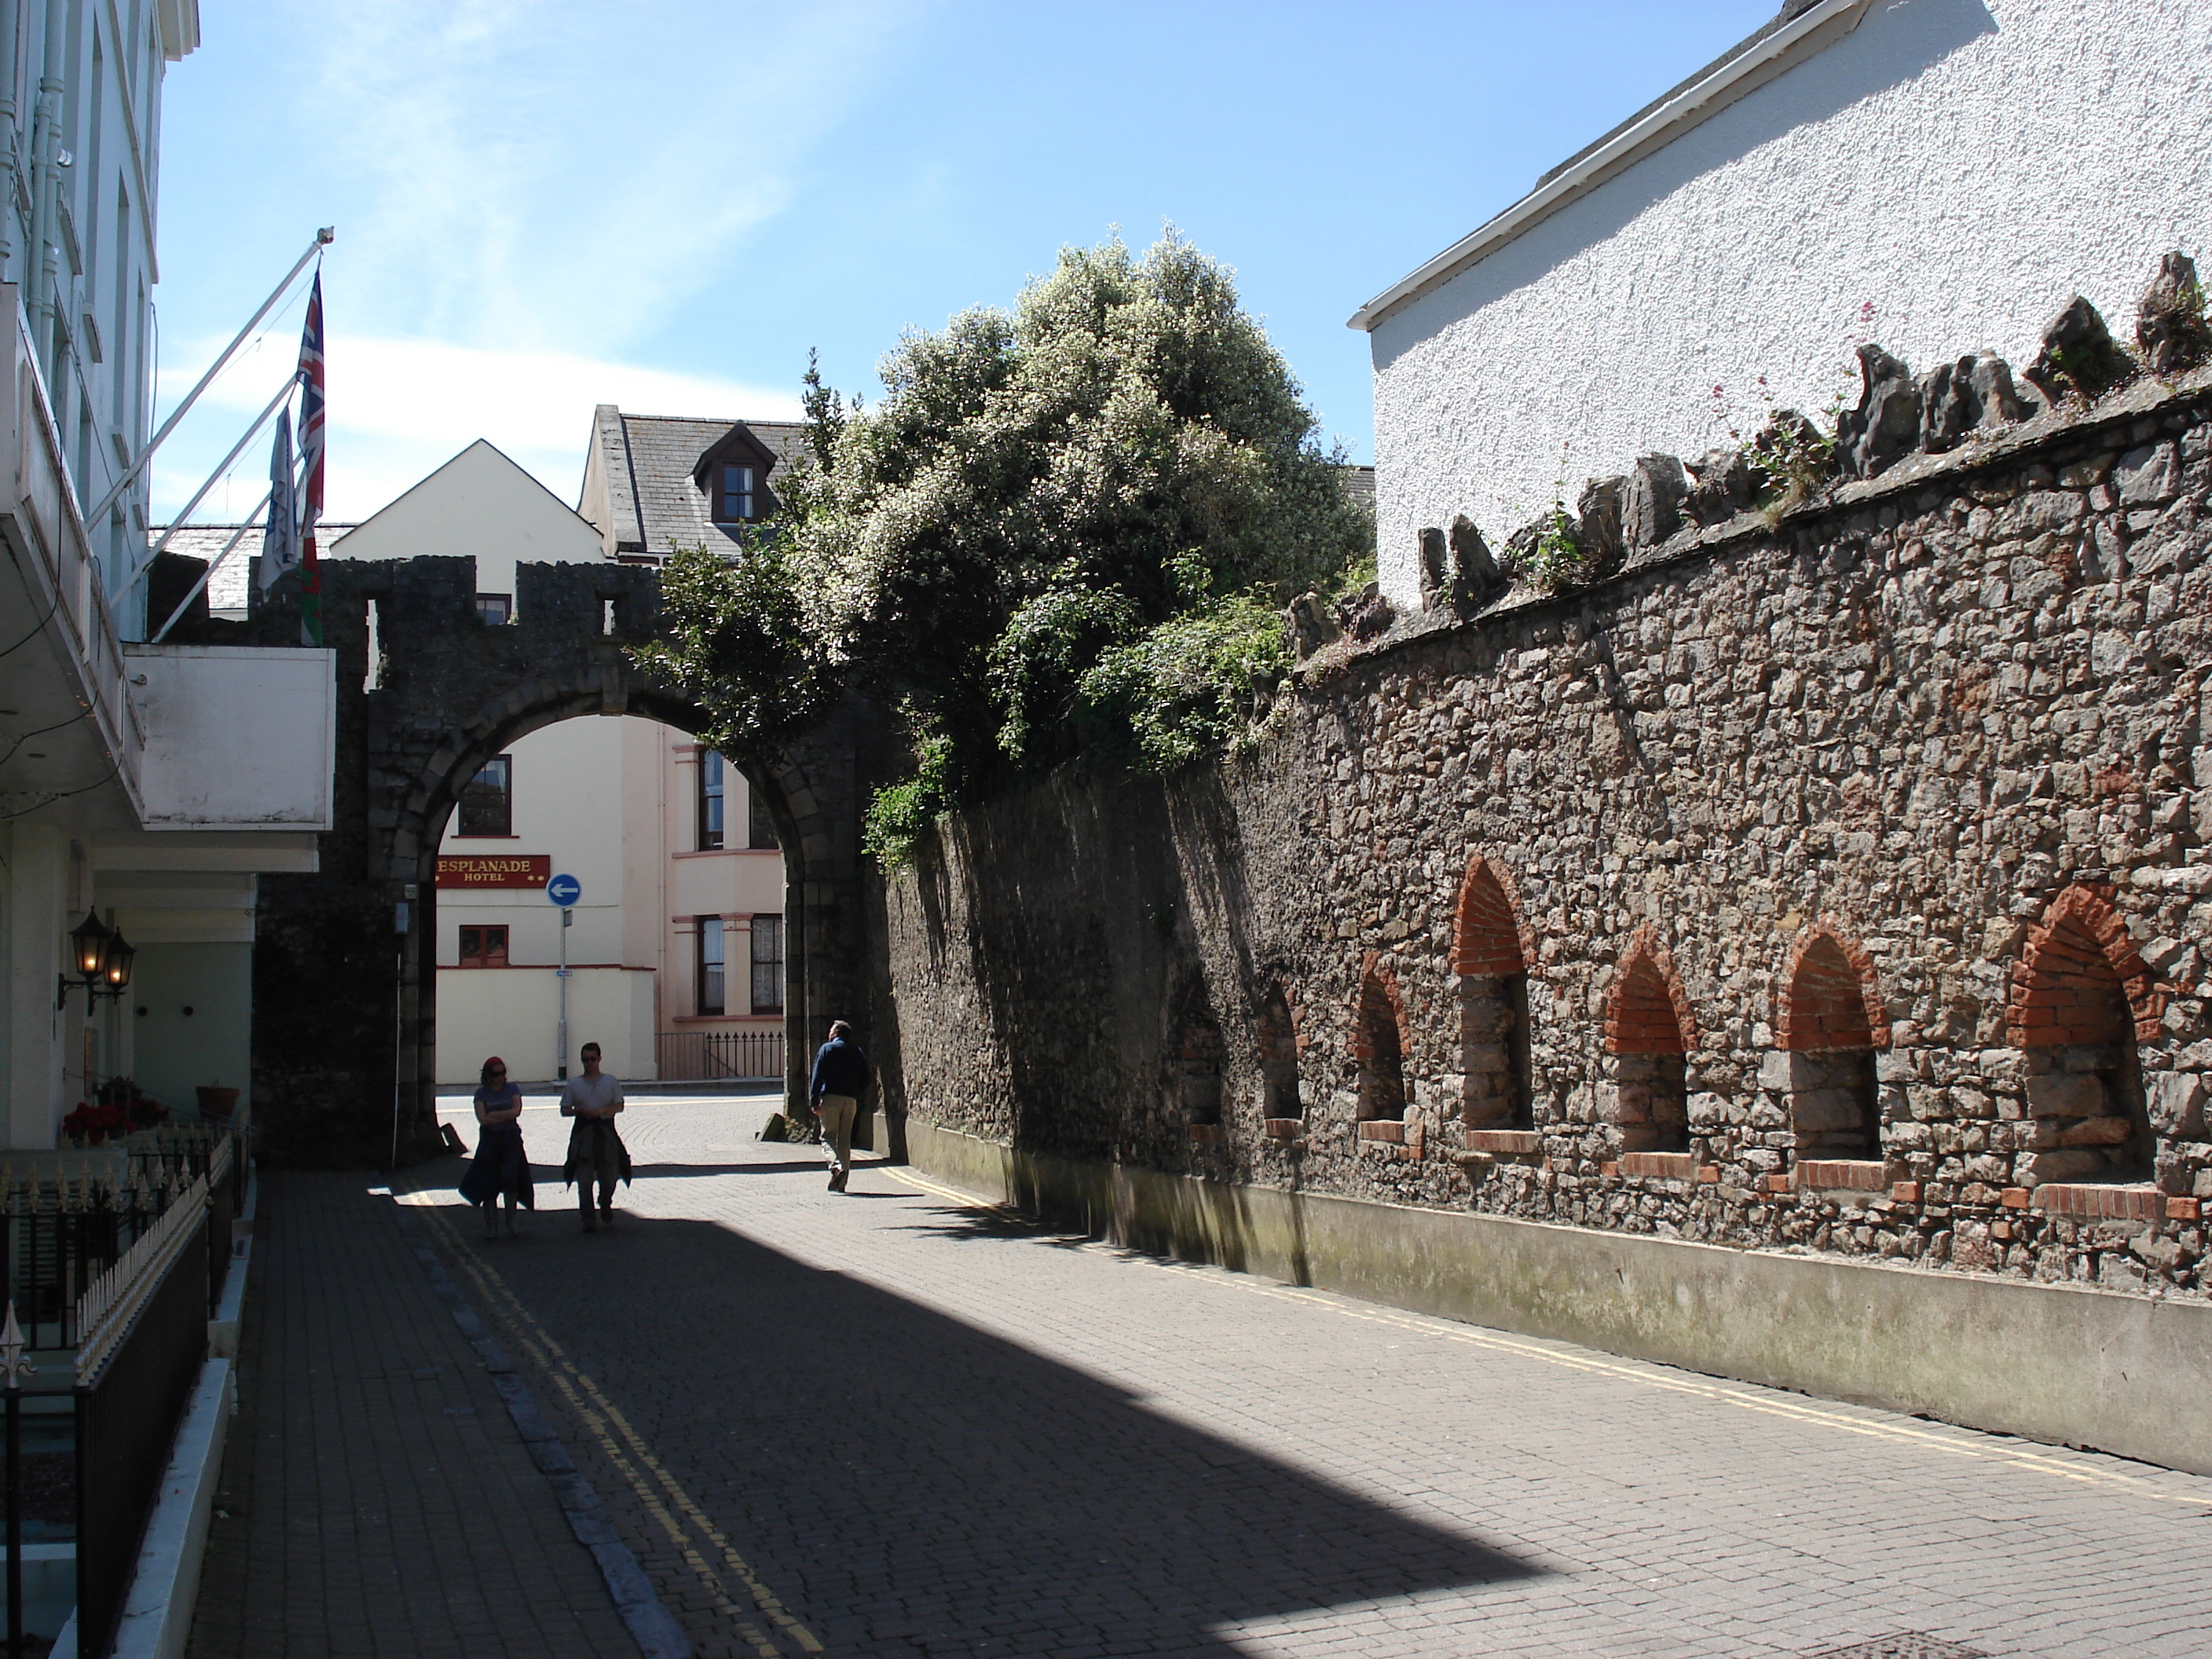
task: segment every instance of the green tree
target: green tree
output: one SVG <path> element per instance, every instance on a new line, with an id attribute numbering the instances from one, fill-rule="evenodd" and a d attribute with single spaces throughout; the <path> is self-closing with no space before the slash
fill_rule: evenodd
<path id="1" fill-rule="evenodd" d="M 1230 272 L 1172 232 L 1139 258 L 1118 241 L 1062 251 L 1054 272 L 1027 285 L 1012 311 L 981 307 L 903 339 L 881 366 L 885 395 L 871 409 L 845 408 L 810 364 L 805 392 L 814 462 L 777 481 L 785 509 L 769 541 L 740 556 L 774 568 L 736 584 L 679 562 L 667 589 L 686 685 L 720 687 L 710 706 L 754 734 L 793 728 L 824 684 L 840 679 L 901 709 L 915 743 L 916 773 L 878 803 L 869 839 L 877 852 L 896 855 L 934 814 L 1089 748 L 1146 769 L 1177 766 L 1231 737 L 1285 666 L 1275 613 L 1300 592 L 1326 585 L 1371 552 L 1372 522 L 1343 487 L 1343 457 L 1321 450 L 1297 382 L 1237 297 Z M 795 615 L 816 643 L 783 650 L 812 676 L 786 693 L 733 656 Z"/>

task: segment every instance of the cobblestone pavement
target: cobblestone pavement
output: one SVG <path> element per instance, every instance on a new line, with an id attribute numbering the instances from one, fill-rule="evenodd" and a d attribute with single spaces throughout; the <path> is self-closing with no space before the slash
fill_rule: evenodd
<path id="1" fill-rule="evenodd" d="M 592 1558 L 575 1540 L 546 1480 L 527 1455 L 494 1387 L 401 1237 L 390 1198 L 372 1194 L 381 1176 L 262 1172 L 241 1344 L 239 1414 L 230 1426 L 189 1652 L 201 1659 L 423 1656 L 423 1659 L 636 1654 Z"/>
<path id="2" fill-rule="evenodd" d="M 426 1167 L 408 1195 L 461 1291 L 520 1354 L 534 1389 L 700 1654 L 967 1655 L 2197 1655 L 2212 1645 L 2212 1481 L 1656 1367 L 1049 1235 L 906 1172 L 863 1164 L 846 1197 L 826 1193 L 817 1150 L 754 1142 L 768 1101 L 638 1098 L 623 1123 L 639 1169 L 611 1231 L 585 1237 L 553 1176 L 526 1237 L 483 1243 L 451 1191 L 458 1162 Z M 524 1118 L 541 1171 L 562 1144 L 550 1103 Z M 587 1583 L 574 1568 L 537 1566 L 531 1582 Z M 548 1521 L 543 1547 L 574 1552 Z"/>

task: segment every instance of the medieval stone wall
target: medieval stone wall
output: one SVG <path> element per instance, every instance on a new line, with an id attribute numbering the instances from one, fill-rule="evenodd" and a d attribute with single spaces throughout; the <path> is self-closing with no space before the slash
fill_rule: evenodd
<path id="1" fill-rule="evenodd" d="M 1162 781 L 1066 770 L 1037 789 L 945 822 L 915 866 L 884 881 L 876 1044 L 894 1110 L 1032 1149 L 1245 1182 L 1769 1249 L 1895 1259 L 1942 1268 L 2198 1296 L 2212 1156 L 2203 1110 L 2211 907 L 2212 385 L 2203 374 L 2060 409 L 1942 455 L 1919 455 L 1785 514 L 1685 532 L 1593 587 L 1553 598 L 1521 588 L 1470 619 L 1438 612 L 1310 658 L 1250 750 Z"/>

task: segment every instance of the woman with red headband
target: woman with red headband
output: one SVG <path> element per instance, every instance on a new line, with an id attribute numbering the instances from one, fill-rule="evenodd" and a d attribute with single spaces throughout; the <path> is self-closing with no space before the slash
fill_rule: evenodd
<path id="1" fill-rule="evenodd" d="M 474 1101 L 475 1115 L 482 1131 L 477 1151 L 459 1189 L 465 1201 L 483 1208 L 486 1239 L 498 1237 L 497 1201 L 503 1196 L 506 1200 L 506 1231 L 510 1237 L 517 1235 L 516 1208 L 535 1209 L 532 1173 L 519 1122 L 523 1106 L 522 1090 L 508 1080 L 503 1060 L 495 1055 L 484 1061 Z"/>

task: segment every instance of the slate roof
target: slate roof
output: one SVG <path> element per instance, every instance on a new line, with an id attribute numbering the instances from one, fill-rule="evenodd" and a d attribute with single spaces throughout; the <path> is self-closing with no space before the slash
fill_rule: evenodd
<path id="1" fill-rule="evenodd" d="M 768 482 L 771 493 L 783 469 L 796 465 L 805 452 L 805 426 L 800 422 L 633 415 L 604 404 L 595 410 L 590 459 L 578 512 L 608 538 L 610 557 L 661 557 L 679 548 L 717 545 L 729 532 L 710 521 L 708 501 L 691 477 L 700 458 L 741 423 L 779 458 Z M 1375 491 L 1373 467 L 1353 466 L 1345 469 L 1348 492 L 1372 513 Z M 604 523 L 592 487 L 595 478 L 604 478 L 606 487 Z"/>
<path id="2" fill-rule="evenodd" d="M 210 611 L 242 617 L 246 614 L 251 568 L 262 547 L 262 529 L 258 526 L 248 531 L 228 558 L 215 569 L 207 586 Z M 214 561 L 240 527 L 235 524 L 191 525 L 178 529 L 163 551 L 204 561 Z M 318 555 L 331 555 L 338 540 L 356 525 L 325 522 L 318 526 Z M 159 541 L 168 527 L 156 525 L 147 532 L 149 547 Z"/>
<path id="3" fill-rule="evenodd" d="M 716 545 L 729 535 L 710 521 L 708 500 L 690 476 L 702 454 L 742 423 L 778 458 L 767 485 L 773 493 L 778 472 L 797 462 L 805 448 L 805 427 L 802 422 L 633 415 L 608 404 L 596 410 L 592 441 L 606 483 L 610 526 L 594 518 L 595 504 L 587 498 L 578 509 L 605 533 L 611 528 L 617 556 L 664 556 L 678 548 Z"/>
<path id="4" fill-rule="evenodd" d="M 1346 494 L 1372 514 L 1375 507 L 1375 469 L 1370 465 L 1350 465 L 1344 469 L 1344 482 Z"/>

